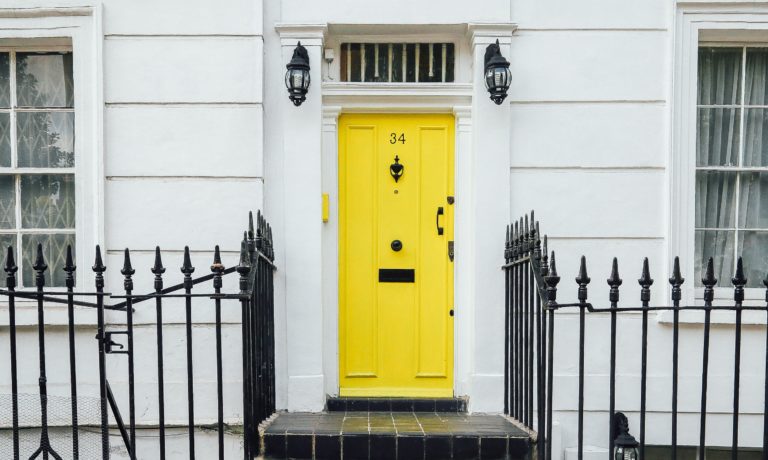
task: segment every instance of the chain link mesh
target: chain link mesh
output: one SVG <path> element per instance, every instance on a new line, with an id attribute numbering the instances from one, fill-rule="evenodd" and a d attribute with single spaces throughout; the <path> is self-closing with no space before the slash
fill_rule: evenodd
<path id="1" fill-rule="evenodd" d="M 68 397 L 48 395 L 47 399 L 48 433 L 50 446 L 63 460 L 74 460 L 74 440 L 72 425 L 72 399 Z M 77 402 L 78 431 L 77 442 L 78 460 L 102 460 L 100 425 L 100 402 L 98 398 L 88 397 L 78 397 Z M 19 451 L 19 459 L 28 460 L 41 445 L 42 423 L 41 398 L 36 394 L 18 394 Z M 0 394 L 0 459 L 13 459 L 13 427 L 12 394 Z M 37 459 L 43 459 L 41 454 Z"/>

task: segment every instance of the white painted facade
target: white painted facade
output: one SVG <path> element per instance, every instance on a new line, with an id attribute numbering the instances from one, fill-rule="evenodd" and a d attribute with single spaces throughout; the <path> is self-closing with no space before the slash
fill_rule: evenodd
<path id="1" fill-rule="evenodd" d="M 579 255 L 588 256 L 595 304 L 606 304 L 610 258 L 618 256 L 625 281 L 622 299 L 640 299 L 635 280 L 645 255 L 651 260 L 655 304 L 665 304 L 671 257 L 680 254 L 686 278 L 693 281 L 693 230 L 695 133 L 696 49 L 703 33 L 725 40 L 768 42 L 768 2 L 625 0 L 356 1 L 238 0 L 227 1 L 1 0 L 0 41 L 55 37 L 71 44 L 75 56 L 78 266 L 87 281 L 93 244 L 107 250 L 108 288 L 119 292 L 123 247 L 132 249 L 137 291 L 151 291 L 152 250 L 160 245 L 171 281 L 186 244 L 192 249 L 197 274 L 207 272 L 215 243 L 221 245 L 227 266 L 235 264 L 247 210 L 264 209 L 275 231 L 278 407 L 292 411 L 321 411 L 327 395 L 338 394 L 337 119 L 345 112 L 446 112 L 456 116 L 455 395 L 468 396 L 472 412 L 501 412 L 503 405 L 503 279 L 501 270 L 504 227 L 509 220 L 533 208 L 558 255 L 562 301 L 574 300 Z M 385 42 L 410 40 L 452 42 L 457 46 L 455 84 L 355 84 L 339 82 L 340 43 L 347 41 Z M 577 317 L 565 314 L 559 322 L 555 376 L 558 451 L 570 459 L 576 440 L 576 371 Z M 650 340 L 648 444 L 669 445 L 669 418 L 671 326 L 662 314 L 651 322 Z M 742 386 L 742 445 L 761 443 L 765 317 L 745 315 Z M 607 317 L 588 322 L 587 445 L 607 448 Z M 723 323 L 713 330 L 709 444 L 726 446 L 730 441 L 730 387 L 732 376 L 732 326 Z M 631 349 L 639 339 L 639 315 L 620 320 L 619 350 L 618 405 L 637 426 L 639 359 Z M 168 335 L 166 370 L 169 419 L 182 423 L 186 413 L 182 309 L 167 308 L 166 321 L 178 324 L 178 338 Z M 212 311 L 195 317 L 200 416 L 215 419 L 215 378 L 203 370 L 213 365 Z M 485 47 L 498 39 L 514 76 L 507 101 L 499 107 L 488 99 L 481 72 Z M 680 444 L 697 443 L 699 362 L 687 360 L 681 367 Z M 298 40 L 309 50 L 312 82 L 306 102 L 297 109 L 288 100 L 283 79 L 285 67 Z M 97 394 L 92 313 L 78 312 L 82 325 L 80 374 Z M 156 423 L 155 374 L 151 367 L 137 374 L 140 424 Z M 227 419 L 235 423 L 240 415 L 240 371 L 235 357 L 225 362 Z M 680 347 L 696 357 L 702 333 L 700 318 L 685 315 Z M 66 365 L 57 375 L 55 361 L 67 362 L 65 346 L 50 345 L 52 392 L 67 393 Z M 35 310 L 22 306 L 19 320 L 28 326 L 21 338 L 35 354 Z M 56 327 L 51 343 L 65 344 L 65 311 L 51 307 L 47 320 Z M 152 345 L 154 311 L 137 309 L 138 332 Z M 239 311 L 225 313 L 225 335 L 235 347 L 239 336 Z M 0 308 L 0 347 L 7 345 L 7 314 Z M 321 222 L 321 196 L 330 194 L 330 220 Z M 27 369 L 26 392 L 35 393 L 35 369 Z M 112 376 L 125 372 L 120 359 L 109 359 Z M 112 377 L 116 394 L 124 394 L 125 381 Z M 334 49 L 337 59 L 329 63 L 322 59 L 326 48 Z M 689 280 L 684 291 L 688 301 L 697 296 Z M 1 348 L 0 369 L 7 369 L 7 353 Z M 7 378 L 0 374 L 0 392 L 6 392 Z"/>

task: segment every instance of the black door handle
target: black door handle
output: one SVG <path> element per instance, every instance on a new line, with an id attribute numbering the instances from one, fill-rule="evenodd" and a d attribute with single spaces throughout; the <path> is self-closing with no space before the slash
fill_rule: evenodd
<path id="1" fill-rule="evenodd" d="M 443 227 L 440 227 L 439 222 L 440 216 L 445 214 L 444 213 L 444 209 L 443 207 L 439 207 L 437 208 L 436 219 L 436 223 L 437 231 L 438 235 L 443 235 L 444 231 Z"/>

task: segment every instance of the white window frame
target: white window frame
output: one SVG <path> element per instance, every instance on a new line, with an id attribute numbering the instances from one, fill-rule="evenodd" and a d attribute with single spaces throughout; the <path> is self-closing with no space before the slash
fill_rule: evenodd
<path id="1" fill-rule="evenodd" d="M 93 276 L 91 270 L 96 244 L 104 243 L 104 196 L 103 125 L 104 108 L 102 54 L 103 39 L 102 30 L 102 8 L 98 2 L 91 0 L 81 0 L 76 3 L 69 0 L 10 0 L 0 7 L 0 46 L 34 48 L 42 50 L 68 48 L 73 54 L 74 103 L 75 119 L 75 193 L 76 213 L 75 224 L 77 279 L 77 290 L 86 291 L 92 290 Z M 20 307 L 17 313 L 17 325 L 36 324 L 34 310 L 20 302 Z M 57 309 L 53 304 L 46 318 L 46 324 L 66 324 L 66 308 Z M 7 324 L 7 315 L 0 315 L 0 325 Z"/>
<path id="2" fill-rule="evenodd" d="M 689 281 L 684 284 L 683 302 L 689 304 L 703 298 L 703 288 L 694 288 L 695 236 L 694 232 L 696 193 L 695 188 L 697 128 L 698 52 L 700 46 L 731 43 L 735 46 L 742 46 L 747 42 L 757 45 L 768 43 L 768 5 L 762 4 L 741 5 L 728 2 L 714 3 L 678 3 L 676 18 L 672 107 L 672 142 L 670 156 L 669 248 L 671 257 L 680 256 L 683 275 Z M 765 289 L 747 288 L 745 294 L 747 301 L 765 302 Z M 727 287 L 714 289 L 716 300 L 732 300 L 733 290 Z M 765 322 L 764 314 L 759 321 Z"/>

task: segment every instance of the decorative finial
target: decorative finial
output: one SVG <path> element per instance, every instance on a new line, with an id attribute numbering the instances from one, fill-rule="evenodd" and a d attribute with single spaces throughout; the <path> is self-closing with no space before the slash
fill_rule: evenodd
<path id="1" fill-rule="evenodd" d="M 650 300 L 650 286 L 653 284 L 654 280 L 650 277 L 649 262 L 647 257 L 645 257 L 643 262 L 643 266 L 641 276 L 638 280 L 641 287 L 641 300 L 644 304 L 645 307 L 647 304 Z"/>
<path id="2" fill-rule="evenodd" d="M 133 290 L 133 284 L 132 275 L 135 274 L 135 270 L 132 266 L 129 249 L 125 247 L 124 254 L 124 262 L 123 267 L 121 270 L 121 274 L 123 274 L 125 278 L 124 283 L 124 287 L 127 292 Z"/>
<path id="3" fill-rule="evenodd" d="M 580 266 L 579 270 L 578 275 L 575 280 L 579 284 L 578 293 L 578 299 L 581 303 L 585 303 L 587 299 L 588 292 L 587 291 L 587 286 L 591 280 L 587 273 L 586 258 L 582 255 L 580 262 Z"/>

